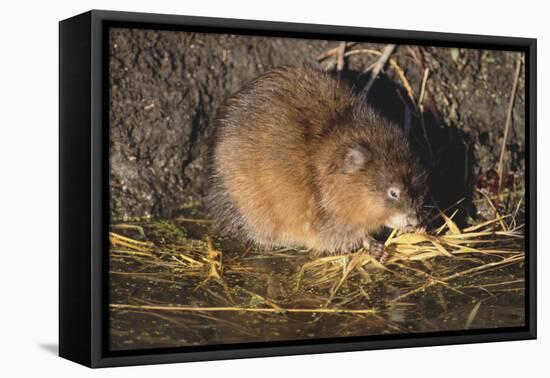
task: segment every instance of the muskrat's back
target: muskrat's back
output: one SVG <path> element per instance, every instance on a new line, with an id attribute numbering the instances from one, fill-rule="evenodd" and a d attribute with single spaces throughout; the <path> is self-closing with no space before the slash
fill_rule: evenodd
<path id="1" fill-rule="evenodd" d="M 295 245 L 307 247 L 317 251 L 336 251 L 358 247 L 369 233 L 381 227 L 388 215 L 383 202 L 376 204 L 377 198 L 357 186 L 362 166 L 341 176 L 349 151 L 364 143 L 382 143 L 404 162 L 409 159 L 410 151 L 399 128 L 391 125 L 365 105 L 352 91 L 348 85 L 330 74 L 311 69 L 282 68 L 267 73 L 252 82 L 228 100 L 215 121 L 215 134 L 211 152 L 211 188 L 209 200 L 215 218 L 230 230 L 239 231 L 252 241 L 265 246 Z M 370 201 L 366 214 L 358 214 L 365 206 L 350 206 L 350 201 Z M 374 156 L 381 149 L 369 146 L 370 162 L 381 160 Z M 401 167 L 391 167 L 392 172 L 402 171 Z M 416 160 L 411 158 L 405 170 Z M 379 169 L 388 169 L 384 161 Z M 366 180 L 377 180 L 367 175 Z"/>

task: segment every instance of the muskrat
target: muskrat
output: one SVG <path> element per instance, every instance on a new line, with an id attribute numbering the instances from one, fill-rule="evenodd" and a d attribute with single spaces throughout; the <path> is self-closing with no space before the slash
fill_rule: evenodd
<path id="1" fill-rule="evenodd" d="M 372 236 L 385 226 L 407 231 L 419 226 L 419 214 L 427 188 L 425 171 L 402 129 L 378 113 L 346 82 L 329 73 L 310 68 L 284 68 L 271 70 L 255 79 L 228 100 L 215 119 L 213 140 L 210 151 L 209 204 L 214 218 L 230 231 L 238 231 L 247 239 L 261 246 L 301 246 L 318 253 L 343 253 L 365 247 L 377 258 L 387 258 L 382 244 Z"/>

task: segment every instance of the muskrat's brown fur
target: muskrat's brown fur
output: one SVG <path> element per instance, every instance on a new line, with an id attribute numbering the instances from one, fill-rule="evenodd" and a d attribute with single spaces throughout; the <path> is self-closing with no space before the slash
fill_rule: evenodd
<path id="1" fill-rule="evenodd" d="M 303 246 L 317 252 L 340 252 L 353 250 L 372 241 L 371 234 L 386 226 L 405 229 L 418 224 L 417 216 L 426 188 L 425 175 L 402 130 L 369 107 L 361 96 L 355 95 L 348 84 L 327 73 L 310 68 L 281 68 L 266 73 L 253 81 L 229 99 L 215 121 L 215 134 L 211 152 L 210 203 L 214 217 L 228 229 L 241 232 L 247 239 L 264 246 Z"/>

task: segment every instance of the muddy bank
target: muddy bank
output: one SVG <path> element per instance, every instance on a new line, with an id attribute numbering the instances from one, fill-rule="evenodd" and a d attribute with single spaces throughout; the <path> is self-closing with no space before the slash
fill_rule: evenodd
<path id="1" fill-rule="evenodd" d="M 111 212 L 114 220 L 141 219 L 151 217 L 169 218 L 200 201 L 204 193 L 205 157 L 210 121 L 225 99 L 250 80 L 269 69 L 277 66 L 313 64 L 334 70 L 336 56 L 318 60 L 319 55 L 337 46 L 338 42 L 143 30 L 113 29 L 110 38 L 110 164 Z M 443 205 L 459 198 L 471 196 L 474 188 L 495 172 L 518 53 L 507 52 L 399 46 L 392 57 L 396 64 L 387 67 L 387 75 L 379 78 L 369 97 L 384 113 L 402 124 L 409 117 L 413 134 L 422 131 L 418 138 L 435 172 L 433 182 L 435 191 L 446 195 L 440 201 Z M 522 76 L 519 81 L 505 163 L 508 169 L 521 175 L 524 158 L 524 81 Z M 344 60 L 344 77 L 359 79 L 357 86 L 364 85 L 367 76 L 359 75 L 379 58 L 367 50 L 381 51 L 382 45 L 362 43 L 349 46 L 345 50 L 366 50 L 348 56 Z M 418 105 L 424 73 L 427 68 L 429 72 L 425 87 L 425 113 L 418 114 Z"/>

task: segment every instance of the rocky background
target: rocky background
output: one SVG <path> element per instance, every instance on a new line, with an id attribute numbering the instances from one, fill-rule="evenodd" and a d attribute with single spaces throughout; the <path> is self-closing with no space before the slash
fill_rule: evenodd
<path id="1" fill-rule="evenodd" d="M 112 29 L 110 36 L 110 204 L 112 220 L 132 220 L 173 217 L 185 208 L 200 203 L 205 191 L 205 160 L 211 120 L 226 98 L 252 79 L 271 68 L 284 65 L 298 66 L 307 64 L 330 70 L 338 70 L 342 78 L 352 80 L 359 91 L 369 80 L 369 73 L 362 74 L 377 62 L 384 45 L 364 43 L 341 43 L 337 41 L 324 41 L 129 29 Z M 495 193 L 499 158 L 517 64 L 522 64 L 522 54 L 515 52 L 408 46 L 400 45 L 393 53 L 390 60 L 369 93 L 369 100 L 383 112 L 409 129 L 432 172 L 431 190 L 441 208 L 463 197 L 471 200 L 477 188 Z M 512 190 L 522 190 L 525 148 L 525 104 L 524 71 L 521 67 L 515 96 L 512 121 L 505 151 L 503 185 Z"/>

